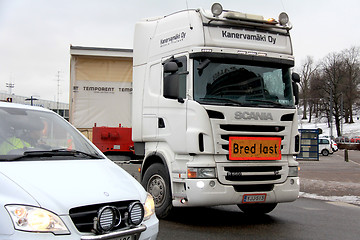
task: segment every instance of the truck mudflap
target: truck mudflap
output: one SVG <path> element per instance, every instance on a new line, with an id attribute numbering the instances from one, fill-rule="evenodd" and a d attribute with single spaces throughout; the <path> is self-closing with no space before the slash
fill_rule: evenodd
<path id="1" fill-rule="evenodd" d="M 233 185 L 223 185 L 216 179 L 186 179 L 186 198 L 175 197 L 173 201 L 173 206 L 204 206 L 227 205 L 253 203 L 272 203 L 291 202 L 296 200 L 299 196 L 300 182 L 298 177 L 288 177 L 285 182 L 278 184 L 274 184 L 272 191 L 243 192 L 237 192 Z"/>

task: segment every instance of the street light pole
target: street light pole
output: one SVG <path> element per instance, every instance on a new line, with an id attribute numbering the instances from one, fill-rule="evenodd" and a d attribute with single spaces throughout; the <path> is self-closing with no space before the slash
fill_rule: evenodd
<path id="1" fill-rule="evenodd" d="M 332 85 L 330 88 L 330 115 L 329 113 L 330 117 L 329 115 L 330 119 L 330 139 L 332 139 L 333 135 L 333 122 L 332 118 L 333 104 L 333 96 Z"/>
<path id="2" fill-rule="evenodd" d="M 38 100 L 38 99 L 33 97 L 32 95 L 30 98 L 25 99 L 25 101 L 30 101 L 31 102 L 31 106 L 33 106 L 33 102 L 36 100 Z"/>

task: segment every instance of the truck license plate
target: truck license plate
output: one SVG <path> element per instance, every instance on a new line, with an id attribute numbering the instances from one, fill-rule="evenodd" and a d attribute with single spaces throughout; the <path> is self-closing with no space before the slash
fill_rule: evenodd
<path id="1" fill-rule="evenodd" d="M 229 137 L 229 159 L 232 160 L 281 160 L 281 137 Z"/>
<path id="2" fill-rule="evenodd" d="M 265 202 L 266 198 L 266 194 L 246 194 L 243 196 L 242 203 L 258 203 Z"/>

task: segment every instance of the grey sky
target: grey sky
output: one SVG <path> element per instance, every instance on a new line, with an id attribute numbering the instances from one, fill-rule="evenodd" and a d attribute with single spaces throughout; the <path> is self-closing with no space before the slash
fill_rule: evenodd
<path id="1" fill-rule="evenodd" d="M 130 1 L 120 0 L 0 0 L 0 92 L 9 92 L 5 84 L 11 82 L 16 85 L 12 92 L 18 95 L 27 96 L 34 95 L 47 100 L 57 100 L 57 74 L 60 70 L 60 100 L 68 103 L 69 93 L 69 76 L 70 44 L 77 46 L 122 48 L 132 48 L 134 24 L 137 20 L 148 17 L 164 15 L 187 8 L 205 8 L 209 9 L 214 1 L 204 0 L 134 0 Z M 337 52 L 355 46 L 360 46 L 360 32 L 356 24 L 359 19 L 360 0 L 272 0 L 223 0 L 219 2 L 227 9 L 277 18 L 279 13 L 283 11 L 287 12 L 293 25 L 291 32 L 296 62 L 296 68 L 300 66 L 307 55 L 313 56 L 316 61 L 321 59 L 331 52 Z"/>

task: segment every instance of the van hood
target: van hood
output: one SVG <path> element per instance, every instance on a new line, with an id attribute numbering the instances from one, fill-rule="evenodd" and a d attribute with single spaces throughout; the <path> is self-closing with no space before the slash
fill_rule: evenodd
<path id="1" fill-rule="evenodd" d="M 144 203 L 146 196 L 146 192 L 138 182 L 130 175 L 114 163 L 107 159 L 98 159 L 94 160 L 64 160 L 30 161 L 2 162 L 0 166 L 0 172 L 10 180 L 25 193 L 16 195 L 24 196 L 20 199 L 16 198 L 18 202 L 9 202 L 6 204 L 25 204 L 34 205 L 35 202 L 41 207 L 54 212 L 60 215 L 69 213 L 69 209 L 75 207 L 101 203 L 129 200 L 139 200 Z"/>

